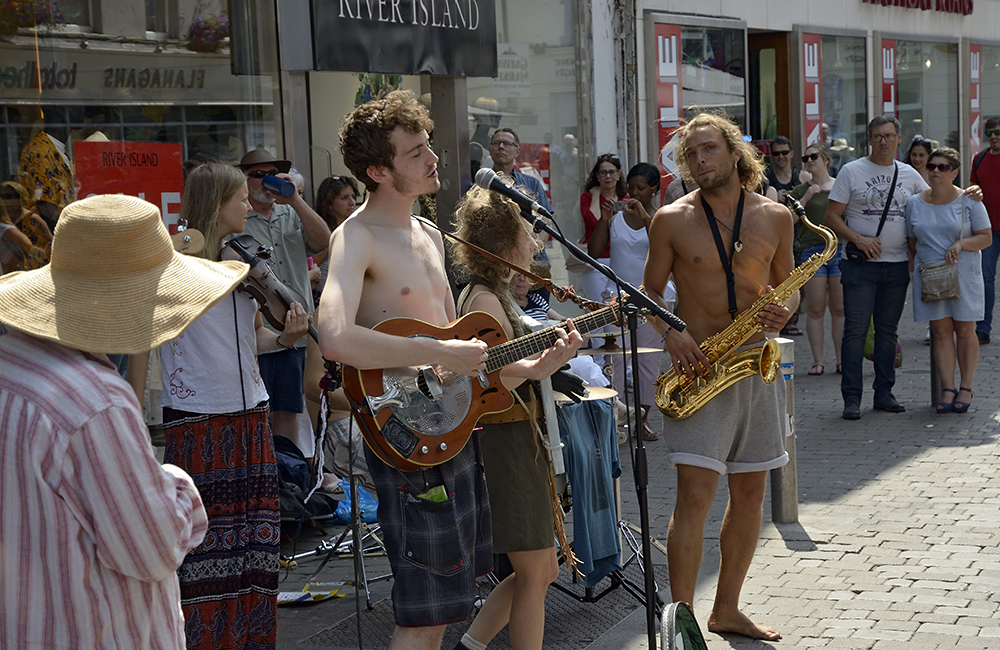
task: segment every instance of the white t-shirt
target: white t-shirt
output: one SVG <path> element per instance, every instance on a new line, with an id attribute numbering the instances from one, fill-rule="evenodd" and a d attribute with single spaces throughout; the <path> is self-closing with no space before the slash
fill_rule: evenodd
<path id="1" fill-rule="evenodd" d="M 866 157 L 848 163 L 841 169 L 829 194 L 829 200 L 845 204 L 843 217 L 848 227 L 860 234 L 869 237 L 875 237 L 894 173 L 893 165 L 885 166 L 875 164 Z M 930 188 L 918 172 L 906 163 L 896 162 L 899 170 L 896 187 L 883 229 L 878 239 L 881 243 L 881 257 L 873 261 L 884 262 L 908 262 L 905 214 L 905 205 L 910 196 Z"/>
<path id="2" fill-rule="evenodd" d="M 256 337 L 254 318 L 258 308 L 255 300 L 246 292 L 234 290 L 237 313 L 234 318 L 234 295 L 228 295 L 197 319 L 181 336 L 161 346 L 161 358 L 163 387 L 162 406 L 202 414 L 220 414 L 238 412 L 255 406 L 268 398 L 259 370 L 256 354 Z"/>

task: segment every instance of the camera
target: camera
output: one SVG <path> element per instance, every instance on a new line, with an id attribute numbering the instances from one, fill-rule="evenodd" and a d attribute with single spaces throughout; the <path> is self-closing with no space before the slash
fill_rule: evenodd
<path id="1" fill-rule="evenodd" d="M 613 201 L 612 206 L 612 212 L 614 213 L 623 212 L 627 210 L 627 203 L 624 201 Z"/>

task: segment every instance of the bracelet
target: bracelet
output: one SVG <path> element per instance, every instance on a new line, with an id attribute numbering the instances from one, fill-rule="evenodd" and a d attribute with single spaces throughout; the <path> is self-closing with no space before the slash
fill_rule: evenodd
<path id="1" fill-rule="evenodd" d="M 286 345 L 282 343 L 281 344 L 280 338 L 283 333 L 284 332 L 279 332 L 275 340 L 276 344 L 280 347 L 279 348 L 285 349 L 289 349 L 292 348 L 294 344 L 292 345 Z"/>

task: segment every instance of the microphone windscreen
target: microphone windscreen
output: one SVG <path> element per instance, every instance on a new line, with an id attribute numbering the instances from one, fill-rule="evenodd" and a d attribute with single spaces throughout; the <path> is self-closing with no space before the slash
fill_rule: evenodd
<path id="1" fill-rule="evenodd" d="M 483 189 L 490 189 L 493 181 L 497 176 L 495 170 L 488 168 L 481 168 L 476 175 L 476 184 Z"/>

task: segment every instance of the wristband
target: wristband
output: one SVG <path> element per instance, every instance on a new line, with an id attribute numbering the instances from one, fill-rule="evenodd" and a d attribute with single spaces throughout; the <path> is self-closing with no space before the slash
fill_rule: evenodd
<path id="1" fill-rule="evenodd" d="M 282 343 L 281 342 L 280 338 L 283 333 L 284 332 L 279 332 L 275 340 L 276 344 L 280 347 L 279 348 L 285 349 L 289 349 L 292 348 L 294 344 L 292 345 L 286 345 Z"/>

